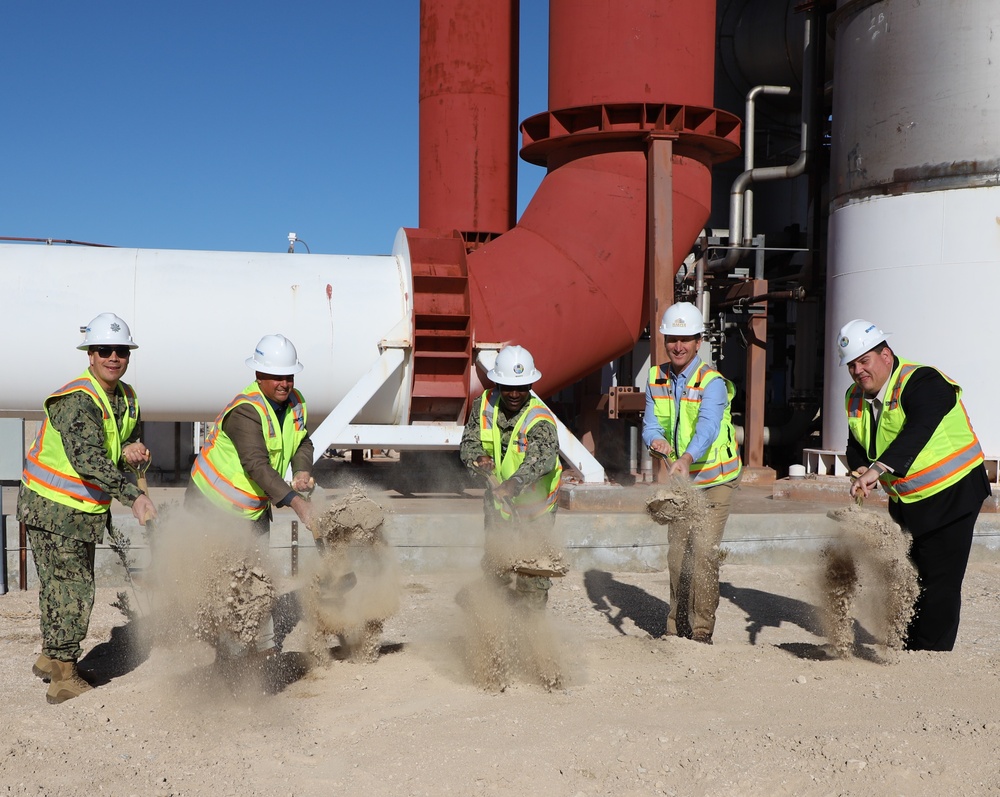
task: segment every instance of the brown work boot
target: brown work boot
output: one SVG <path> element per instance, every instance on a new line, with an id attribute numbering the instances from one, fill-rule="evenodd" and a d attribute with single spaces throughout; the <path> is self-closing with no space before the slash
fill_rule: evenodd
<path id="1" fill-rule="evenodd" d="M 32 673 L 46 683 L 51 681 L 52 670 L 55 660 L 41 653 L 32 667 Z M 78 667 L 78 675 L 93 686 L 93 676 L 88 672 Z"/>
<path id="2" fill-rule="evenodd" d="M 32 673 L 37 677 L 48 683 L 51 679 L 51 673 L 55 661 L 44 654 L 40 654 L 38 658 L 32 667 Z"/>
<path id="3" fill-rule="evenodd" d="M 58 704 L 70 699 L 77 697 L 85 692 L 89 691 L 93 688 L 80 676 L 75 662 L 66 662 L 50 659 L 51 664 L 50 673 L 51 681 L 46 694 L 47 703 Z"/>

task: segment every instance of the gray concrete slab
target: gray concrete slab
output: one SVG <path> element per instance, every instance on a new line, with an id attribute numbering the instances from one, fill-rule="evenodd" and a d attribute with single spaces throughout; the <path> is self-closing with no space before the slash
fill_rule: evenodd
<path id="1" fill-rule="evenodd" d="M 644 513 L 644 503 L 654 490 L 649 484 L 630 487 L 586 487 L 568 486 L 570 505 L 579 507 L 600 502 L 615 509 L 560 509 L 556 527 L 565 541 L 568 561 L 575 570 L 597 569 L 621 572 L 650 572 L 666 570 L 667 529 L 652 522 Z M 401 492 L 369 479 L 365 491 L 386 510 L 385 532 L 406 572 L 421 572 L 476 568 L 482 552 L 483 534 L 480 490 L 458 486 L 452 493 Z M 781 493 L 781 484 L 744 486 L 738 491 L 723 543 L 729 561 L 761 563 L 798 563 L 814 560 L 820 548 L 835 535 L 836 522 L 826 517 L 829 510 L 846 504 L 844 493 L 823 488 L 817 500 L 789 500 L 773 495 Z M 293 547 L 298 551 L 299 566 L 304 569 L 316 552 L 309 531 L 300 527 L 298 545 L 293 545 L 292 522 L 296 516 L 289 510 L 277 510 L 272 528 L 270 550 L 276 573 L 291 576 Z M 972 556 L 984 560 L 1000 556 L 1000 515 L 985 512 L 979 517 Z M 132 540 L 133 552 L 140 566 L 149 559 L 143 533 L 126 508 L 113 504 L 113 522 Z M 99 585 L 110 586 L 124 584 L 124 572 L 115 553 L 104 544 L 98 548 L 97 569 Z M 6 517 L 9 589 L 18 588 L 18 526 L 13 517 Z M 182 488 L 152 487 L 152 498 L 158 506 L 182 504 Z M 4 488 L 4 512 L 14 513 L 16 488 Z M 348 489 L 346 483 L 324 491 L 328 499 L 342 495 Z M 28 586 L 34 586 L 36 573 L 28 551 Z"/>

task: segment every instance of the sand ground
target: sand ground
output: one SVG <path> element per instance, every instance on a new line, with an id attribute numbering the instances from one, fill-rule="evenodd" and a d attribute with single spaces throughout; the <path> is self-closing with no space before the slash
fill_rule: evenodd
<path id="1" fill-rule="evenodd" d="M 499 693 L 473 684 L 464 657 L 467 622 L 454 597 L 475 573 L 403 574 L 401 610 L 385 624 L 379 660 L 371 664 L 337 660 L 313 668 L 301 645 L 296 584 L 279 583 L 278 631 L 285 641 L 278 680 L 228 677 L 214 666 L 214 652 L 202 641 L 147 643 L 111 604 L 116 590 L 100 588 L 83 661 L 97 679 L 97 689 L 58 706 L 45 703 L 45 687 L 29 670 L 39 647 L 37 592 L 0 595 L 0 686 L 4 695 L 0 756 L 0 795 L 333 795 L 806 795 L 1000 795 L 1000 624 L 997 620 L 1000 564 L 980 561 L 969 566 L 959 644 L 953 653 L 903 653 L 887 664 L 863 617 L 855 627 L 857 644 L 848 660 L 827 658 L 819 619 L 817 567 L 725 564 L 722 569 L 722 597 L 714 647 L 663 636 L 669 584 L 665 573 L 572 572 L 553 586 L 543 632 L 561 667 L 564 684 L 550 691 L 526 677 Z"/>

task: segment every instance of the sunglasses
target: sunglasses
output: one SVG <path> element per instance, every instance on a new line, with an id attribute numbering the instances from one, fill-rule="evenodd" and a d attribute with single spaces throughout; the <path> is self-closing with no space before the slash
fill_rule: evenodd
<path id="1" fill-rule="evenodd" d="M 103 359 L 111 358 L 112 352 L 122 359 L 128 359 L 132 351 L 126 346 L 100 346 L 89 349 Z"/>

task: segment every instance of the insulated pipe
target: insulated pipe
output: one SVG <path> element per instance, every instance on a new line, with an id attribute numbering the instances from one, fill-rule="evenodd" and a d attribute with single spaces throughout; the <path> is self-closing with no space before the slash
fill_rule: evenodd
<path id="1" fill-rule="evenodd" d="M 803 80 L 800 131 L 800 153 L 796 161 L 787 166 L 755 168 L 747 169 L 738 176 L 731 187 L 730 198 L 730 247 L 725 256 L 709 263 L 709 271 L 722 271 L 732 269 L 742 257 L 741 248 L 744 244 L 744 194 L 753 183 L 794 178 L 804 173 L 810 161 L 810 122 L 813 111 L 814 52 L 817 23 L 815 8 L 810 8 L 805 12 L 803 54 Z M 748 135 L 747 150 L 754 146 Z"/>
<path id="2" fill-rule="evenodd" d="M 487 240 L 511 228 L 515 220 L 517 120 L 518 0 L 422 0 L 420 7 L 419 158 L 419 227 L 443 231 L 458 230 L 466 240 Z"/>
<path id="3" fill-rule="evenodd" d="M 792 91 L 790 86 L 757 85 L 749 92 L 746 99 L 744 125 L 745 135 L 747 144 L 744 148 L 744 161 L 745 171 L 752 171 L 755 165 L 756 121 L 756 97 L 762 95 L 771 95 L 786 96 Z M 745 233 L 749 238 L 753 238 L 753 193 L 748 188 L 746 192 L 744 214 L 744 227 Z"/>
<path id="4" fill-rule="evenodd" d="M 263 334 L 282 333 L 292 341 L 304 368 L 295 381 L 306 397 L 311 426 L 320 423 L 380 358 L 380 346 L 391 341 L 403 346 L 411 339 L 413 303 L 410 263 L 400 234 L 395 256 L 344 256 L 265 253 L 42 246 L 0 244 L 0 259 L 7 273 L 0 316 L 0 338 L 22 342 L 30 329 L 31 346 L 19 346 L 7 366 L 18 378 L 6 380 L 0 395 L 0 415 L 38 419 L 44 397 L 86 370 L 87 354 L 74 348 L 84 339 L 79 329 L 102 311 L 114 312 L 126 321 L 139 348 L 133 353 L 125 379 L 138 393 L 142 417 L 146 421 L 209 421 L 255 377 L 245 361 Z M 357 423 L 405 423 L 410 396 L 407 380 L 400 373 L 369 402 Z"/>

